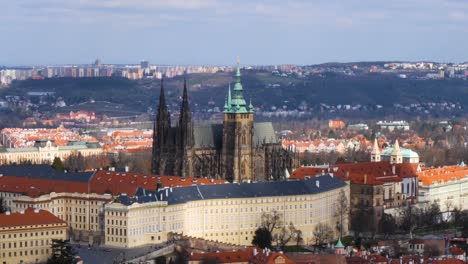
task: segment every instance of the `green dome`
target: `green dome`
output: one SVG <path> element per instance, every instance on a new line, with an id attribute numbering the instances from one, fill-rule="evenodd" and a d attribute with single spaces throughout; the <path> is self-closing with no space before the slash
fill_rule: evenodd
<path id="1" fill-rule="evenodd" d="M 419 155 L 415 152 L 409 149 L 405 148 L 400 148 L 403 158 L 419 158 Z M 393 147 L 389 147 L 382 151 L 381 154 L 383 156 L 391 156 L 392 150 L 393 152 Z"/>

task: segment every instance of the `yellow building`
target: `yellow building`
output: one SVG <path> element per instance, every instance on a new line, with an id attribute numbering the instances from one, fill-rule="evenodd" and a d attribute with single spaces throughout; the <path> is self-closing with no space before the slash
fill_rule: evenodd
<path id="1" fill-rule="evenodd" d="M 177 233 L 210 240 L 241 245 L 251 245 L 255 230 L 260 226 L 262 213 L 276 211 L 281 213 L 284 223 L 292 223 L 298 229 L 302 231 L 305 243 L 311 243 L 313 239 L 313 232 L 317 223 L 325 223 L 335 227 L 337 220 L 335 210 L 341 189 L 346 196 L 349 204 L 349 185 L 337 178 L 330 175 L 324 175 L 313 179 L 297 181 L 242 183 L 234 183 L 210 185 L 202 185 L 162 189 L 153 192 L 140 189 L 134 198 L 123 195 L 119 197 L 117 202 L 105 204 L 106 244 L 119 247 L 132 247 L 165 241 L 168 232 Z M 344 234 L 347 233 L 348 218 L 344 220 Z"/>
<path id="2" fill-rule="evenodd" d="M 104 205 L 113 199 L 110 194 L 98 194 L 94 193 L 90 194 L 82 193 L 57 193 L 53 192 L 38 197 L 20 196 L 15 199 L 13 210 L 16 211 L 24 210 L 32 205 L 36 208 L 40 209 L 47 210 L 68 224 L 68 230 L 71 237 L 75 240 L 87 241 L 94 242 L 92 241 L 100 242 L 104 233 Z"/>
<path id="3" fill-rule="evenodd" d="M 1 240 L 0 253 L 0 263 L 6 264 L 29 263 L 41 263 L 46 261 L 51 255 L 51 249 L 52 239 L 66 239 L 67 225 L 65 221 L 61 220 L 48 211 L 37 209 L 29 208 L 24 211 L 13 213 L 0 214 L 0 236 Z"/>

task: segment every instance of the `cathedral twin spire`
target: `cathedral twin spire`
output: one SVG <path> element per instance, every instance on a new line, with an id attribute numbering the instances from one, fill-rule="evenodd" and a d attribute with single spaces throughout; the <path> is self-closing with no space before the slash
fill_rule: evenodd
<path id="1" fill-rule="evenodd" d="M 154 126 L 153 145 L 153 151 L 152 172 L 161 175 L 183 175 L 182 163 L 179 161 L 183 160 L 186 153 L 185 149 L 193 146 L 193 130 L 191 116 L 188 99 L 187 84 L 185 79 L 184 81 L 184 85 L 182 101 L 178 125 L 175 129 L 171 127 L 170 113 L 167 106 L 164 89 L 164 81 L 161 80 L 159 103 Z"/>

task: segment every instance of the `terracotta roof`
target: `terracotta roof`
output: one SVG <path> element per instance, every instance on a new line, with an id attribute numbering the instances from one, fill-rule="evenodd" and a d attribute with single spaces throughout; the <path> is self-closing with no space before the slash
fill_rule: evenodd
<path id="1" fill-rule="evenodd" d="M 266 253 L 261 249 L 253 247 L 250 247 L 244 250 L 228 252 L 204 253 L 193 253 L 190 257 L 190 261 L 200 261 L 204 259 L 209 259 L 216 260 L 216 263 L 231 263 L 246 262 L 254 264 L 275 264 L 278 257 L 284 259 L 284 264 L 297 264 L 290 259 L 284 254 L 280 252 L 272 252 Z M 253 252 L 256 251 L 256 254 Z"/>
<path id="2" fill-rule="evenodd" d="M 14 193 L 18 193 L 32 197 L 38 197 L 43 194 L 47 194 L 52 192 L 87 193 L 87 182 L 77 182 L 61 180 L 57 180 L 43 179 L 24 177 L 6 176 L 2 176 L 0 179 L 0 191 Z"/>
<path id="3" fill-rule="evenodd" d="M 445 260 L 433 260 L 433 261 L 429 263 L 432 264 L 464 264 L 468 263 L 468 262 L 457 259 L 447 259 Z"/>
<path id="4" fill-rule="evenodd" d="M 228 263 L 247 262 L 251 259 L 252 255 L 252 250 L 248 249 L 244 250 L 242 250 L 230 252 L 220 252 L 198 253 L 194 253 L 190 256 L 189 260 L 192 261 L 213 260 L 217 263 Z"/>
<path id="5" fill-rule="evenodd" d="M 388 182 L 398 182 L 402 180 L 402 178 L 412 177 L 416 177 L 417 164 L 403 163 L 399 164 L 395 164 L 395 173 L 393 173 L 393 165 L 386 161 L 379 162 L 346 163 L 336 164 L 327 169 L 314 167 L 301 167 L 295 170 L 291 175 L 290 179 L 303 179 L 307 176 L 313 177 L 320 174 L 328 173 L 332 173 L 339 178 L 343 180 L 349 180 L 355 184 L 360 184 L 379 185 Z"/>
<path id="6" fill-rule="evenodd" d="M 24 214 L 20 213 L 20 212 L 8 214 L 0 214 L 0 227 L 10 227 L 27 226 L 36 225 L 57 224 L 66 224 L 66 222 L 60 219 L 51 213 L 45 210 L 36 209 L 36 212 L 34 208 L 29 208 L 24 211 Z"/>
<path id="7" fill-rule="evenodd" d="M 457 166 L 448 166 L 440 168 L 431 168 L 417 173 L 419 181 L 425 186 L 429 186 L 435 183 L 445 183 L 449 181 L 456 181 L 466 177 L 468 177 L 468 167 L 464 167 L 456 165 Z"/>
<path id="8" fill-rule="evenodd" d="M 451 248 L 450 246 L 450 251 L 452 254 L 453 255 L 464 255 L 465 253 L 466 252 L 462 249 L 456 246 L 452 246 Z"/>
<path id="9" fill-rule="evenodd" d="M 171 187 L 190 186 L 194 184 L 216 184 L 225 183 L 225 180 L 213 180 L 205 178 L 180 177 L 178 176 L 160 176 L 148 174 L 121 172 L 112 172 L 103 170 L 97 172 L 90 182 L 91 193 L 97 193 L 102 194 L 107 192 L 113 195 L 117 195 L 121 193 L 125 193 L 130 196 L 133 196 L 138 187 L 141 187 L 148 190 L 156 190 L 158 179 L 159 178 L 163 187 Z"/>

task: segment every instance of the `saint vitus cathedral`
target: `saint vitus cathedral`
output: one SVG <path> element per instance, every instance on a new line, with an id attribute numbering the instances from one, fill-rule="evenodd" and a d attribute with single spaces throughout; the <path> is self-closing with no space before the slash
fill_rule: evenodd
<path id="1" fill-rule="evenodd" d="M 238 182 L 242 181 L 273 180 L 287 177 L 293 165 L 293 159 L 292 154 L 282 148 L 275 135 L 271 122 L 254 123 L 254 110 L 252 102 L 248 106 L 243 96 L 240 69 L 238 65 L 236 73 L 236 80 L 232 94 L 230 85 L 224 107 L 224 118 L 222 124 L 213 124 L 202 126 L 194 126 L 189 105 L 186 81 L 184 83 L 182 102 L 178 123 L 173 127 L 170 118 L 165 99 L 163 81 L 161 81 L 161 87 L 159 101 L 154 128 L 152 162 L 152 173 L 162 175 L 222 178 Z"/>

